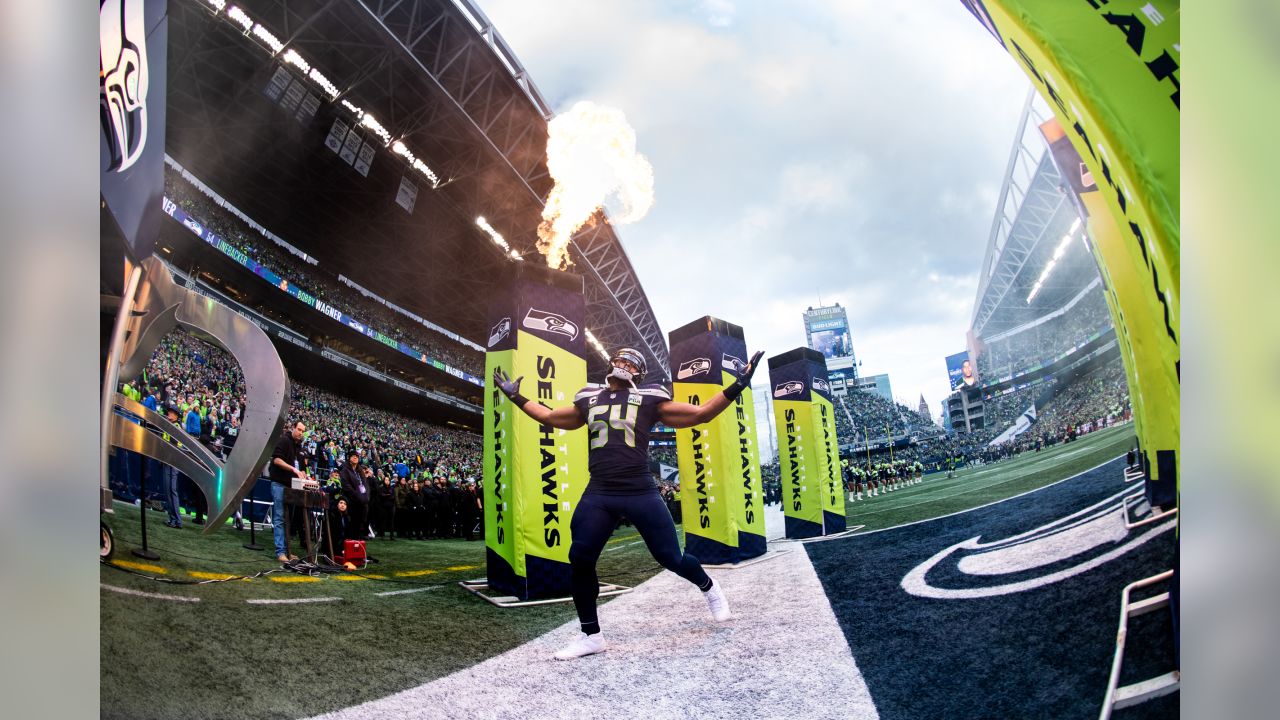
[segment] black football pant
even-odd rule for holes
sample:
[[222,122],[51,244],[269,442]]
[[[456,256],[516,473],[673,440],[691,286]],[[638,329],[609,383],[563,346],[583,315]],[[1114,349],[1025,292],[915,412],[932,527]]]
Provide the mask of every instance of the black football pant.
[[596,563],[609,537],[624,516],[635,526],[653,557],[664,567],[705,590],[710,588],[711,580],[695,556],[681,552],[672,516],[658,492],[654,490],[640,495],[602,495],[589,492],[583,495],[571,519],[572,542],[569,553],[572,594],[583,631],[589,634],[599,632],[596,603],[599,593]]

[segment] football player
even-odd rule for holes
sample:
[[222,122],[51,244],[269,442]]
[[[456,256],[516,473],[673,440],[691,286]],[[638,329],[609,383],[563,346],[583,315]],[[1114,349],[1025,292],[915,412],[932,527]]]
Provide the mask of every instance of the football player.
[[735,381],[701,405],[673,401],[670,389],[661,384],[642,384],[647,368],[643,354],[632,348],[621,348],[612,355],[604,386],[594,384],[578,392],[572,405],[553,410],[520,394],[521,377],[511,380],[501,369],[495,368],[493,381],[516,406],[539,423],[561,429],[589,428],[589,483],[571,518],[572,541],[569,552],[572,594],[583,634],[555,654],[556,659],[566,660],[601,652],[607,648],[597,618],[598,580],[595,566],[603,548],[623,515],[636,527],[651,554],[662,566],[698,586],[703,593],[714,619],[720,623],[731,618],[729,605],[720,587],[707,574],[696,557],[681,551],[672,517],[661,497],[649,469],[649,433],[656,421],[677,429],[707,423],[732,404],[749,384],[763,352],[756,352]]

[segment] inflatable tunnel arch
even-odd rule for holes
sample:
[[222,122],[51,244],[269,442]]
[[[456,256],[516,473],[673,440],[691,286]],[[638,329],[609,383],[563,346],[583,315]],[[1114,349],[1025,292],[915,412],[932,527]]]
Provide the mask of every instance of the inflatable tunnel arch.
[[1177,0],[960,0],[1017,61],[1050,108],[1082,161],[1078,172],[1090,176],[1092,190],[1079,193],[1080,208],[1087,217],[1088,238],[1105,285],[1107,301],[1121,346],[1144,469],[1150,482],[1153,501],[1165,506],[1177,503],[1180,460],[1180,240],[1179,231],[1180,9]]

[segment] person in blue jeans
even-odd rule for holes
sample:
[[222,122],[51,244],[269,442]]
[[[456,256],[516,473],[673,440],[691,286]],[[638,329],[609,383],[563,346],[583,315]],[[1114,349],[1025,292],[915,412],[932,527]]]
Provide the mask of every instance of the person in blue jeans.
[[307,473],[301,467],[300,447],[306,428],[304,423],[296,422],[284,432],[273,451],[268,473],[271,479],[273,536],[277,560],[283,563],[297,558],[287,553],[284,522],[285,514],[285,492],[294,477],[308,479]]
[[[151,458],[151,476],[160,478],[161,489],[167,517],[165,525],[175,529],[182,528],[178,487],[178,471],[174,467]],[[170,422],[176,424],[178,420],[177,408],[167,408],[166,417]],[[174,442],[173,436],[166,432],[161,437],[167,442]]]

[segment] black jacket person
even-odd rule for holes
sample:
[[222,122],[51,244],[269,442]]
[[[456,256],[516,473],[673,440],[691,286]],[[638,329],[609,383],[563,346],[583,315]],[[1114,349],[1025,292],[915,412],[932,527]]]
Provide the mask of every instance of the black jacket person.
[[367,520],[370,496],[373,489],[370,480],[364,476],[359,466],[359,453],[351,450],[348,454],[348,461],[343,466],[339,474],[342,487],[341,494],[347,501],[351,529],[350,534],[351,539],[364,539],[367,533]]

